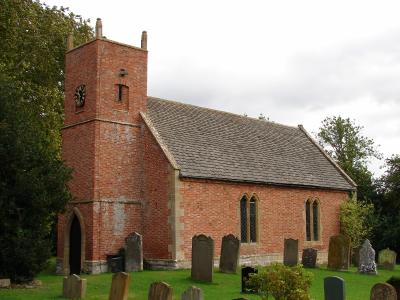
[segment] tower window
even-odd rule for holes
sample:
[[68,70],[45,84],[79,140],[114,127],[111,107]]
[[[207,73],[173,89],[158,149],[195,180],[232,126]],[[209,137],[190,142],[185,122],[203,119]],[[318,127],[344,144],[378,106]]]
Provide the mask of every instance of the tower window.
[[129,94],[129,87],[125,85],[121,84],[117,84],[116,87],[117,91],[117,95],[116,100],[119,102],[126,102],[128,100]]

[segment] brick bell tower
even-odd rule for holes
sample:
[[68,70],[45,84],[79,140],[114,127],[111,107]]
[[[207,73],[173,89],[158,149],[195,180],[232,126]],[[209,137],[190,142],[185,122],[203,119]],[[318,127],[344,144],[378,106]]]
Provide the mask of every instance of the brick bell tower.
[[66,53],[65,72],[65,119],[62,134],[62,156],[68,166],[73,168],[73,179],[68,183],[74,199],[69,203],[65,214],[60,216],[58,224],[57,272],[65,274],[85,272],[98,273],[107,271],[107,255],[116,254],[123,245],[128,234],[134,231],[142,233],[143,173],[143,146],[139,111],[146,111],[147,99],[147,32],[142,33],[141,48],[127,45],[103,38],[101,20],[97,18],[95,39],[84,44],[74,47],[72,37],[68,37],[68,49]]

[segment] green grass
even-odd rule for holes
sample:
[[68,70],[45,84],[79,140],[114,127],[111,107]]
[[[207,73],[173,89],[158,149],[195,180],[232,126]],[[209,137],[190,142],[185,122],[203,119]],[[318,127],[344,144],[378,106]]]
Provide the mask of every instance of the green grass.
[[[170,284],[173,288],[174,299],[179,300],[181,295],[189,286],[194,285],[202,289],[206,300],[216,299],[219,300],[243,297],[250,299],[261,299],[255,295],[244,295],[240,293],[241,286],[240,275],[224,274],[217,272],[214,273],[214,279],[212,284],[193,282],[190,278],[190,270],[177,270],[175,271],[147,271],[131,273],[131,281],[129,289],[129,299],[147,299],[148,288],[153,281],[164,281]],[[357,273],[355,268],[351,268],[348,272],[338,272],[330,271],[323,267],[316,269],[307,269],[314,274],[314,277],[311,292],[312,298],[318,300],[323,300],[323,279],[328,276],[337,276],[341,277],[345,280],[347,300],[362,300],[369,299],[370,288],[377,282],[384,282],[392,276],[400,276],[400,271],[396,267],[396,271],[380,270],[378,275],[361,275]],[[47,270],[37,277],[43,282],[43,286],[33,289],[20,289],[0,290],[0,299],[5,300],[10,300],[25,299],[29,300],[38,299],[64,299],[61,297],[62,285],[62,276],[52,275],[51,271]],[[111,284],[111,273],[97,275],[82,275],[82,277],[87,279],[87,295],[86,299],[108,299],[108,295]]]

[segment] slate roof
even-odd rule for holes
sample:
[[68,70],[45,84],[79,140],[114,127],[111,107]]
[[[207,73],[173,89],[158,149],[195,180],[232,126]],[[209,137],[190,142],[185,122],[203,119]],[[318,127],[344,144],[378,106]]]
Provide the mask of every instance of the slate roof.
[[171,101],[148,97],[148,110],[142,116],[171,161],[177,164],[181,177],[212,179],[241,182],[318,187],[343,190],[355,190],[355,184],[319,147],[301,127],[292,127],[229,113]]

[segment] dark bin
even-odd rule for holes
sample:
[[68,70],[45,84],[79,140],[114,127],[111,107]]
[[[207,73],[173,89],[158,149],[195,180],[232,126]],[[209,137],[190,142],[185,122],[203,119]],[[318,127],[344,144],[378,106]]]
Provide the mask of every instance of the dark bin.
[[122,256],[116,255],[107,255],[108,270],[112,272],[112,273],[123,272],[124,270],[124,260]]

